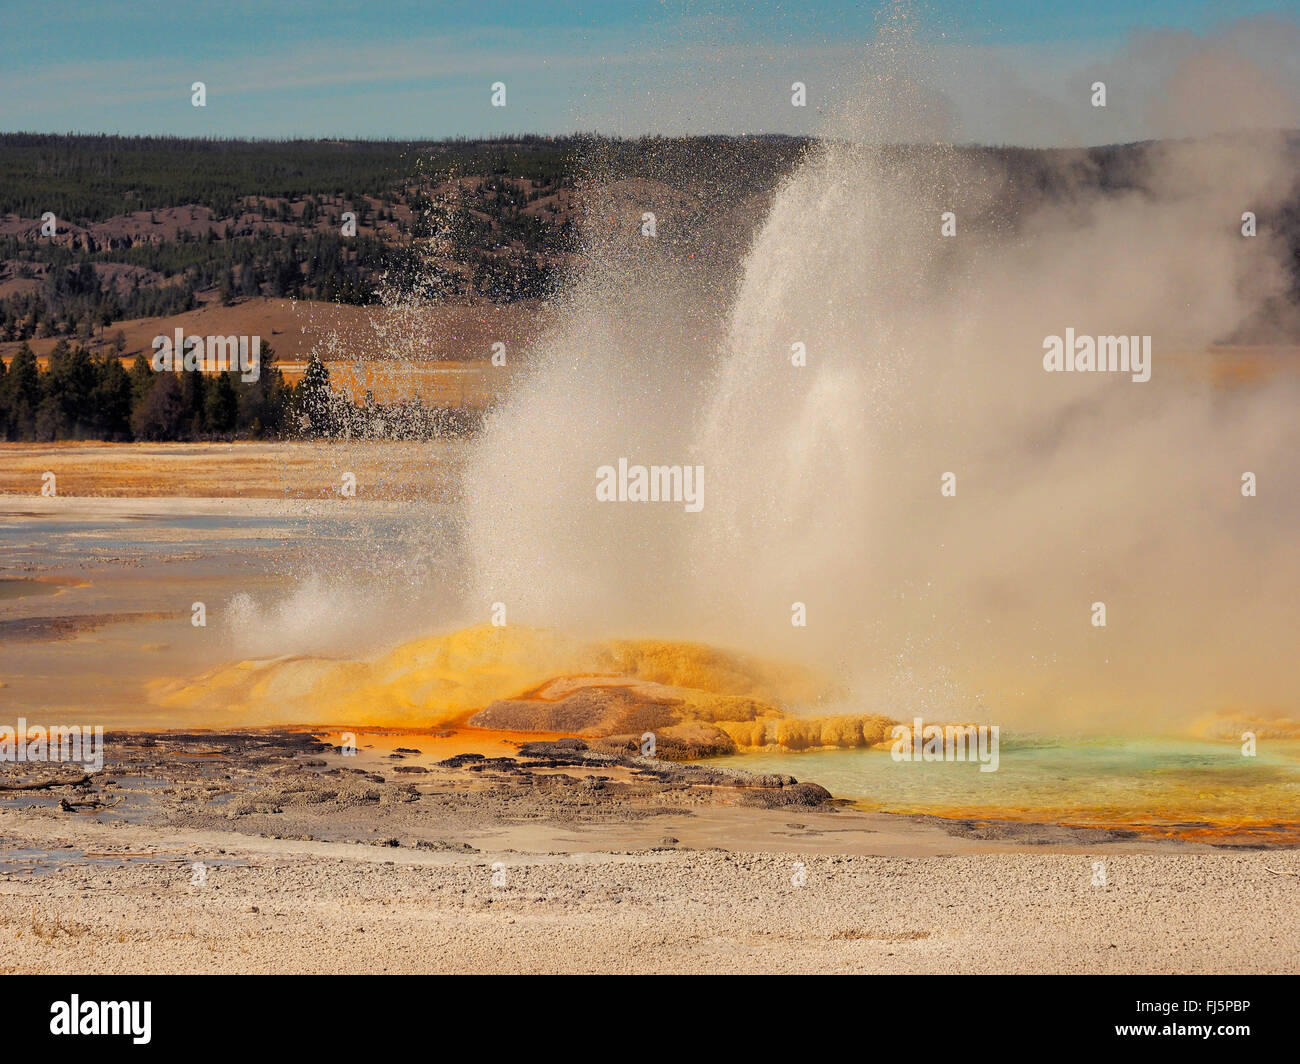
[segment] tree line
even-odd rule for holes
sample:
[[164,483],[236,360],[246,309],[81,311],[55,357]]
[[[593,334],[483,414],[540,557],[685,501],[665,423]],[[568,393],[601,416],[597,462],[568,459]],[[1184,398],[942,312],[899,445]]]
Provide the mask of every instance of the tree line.
[[[199,239],[92,252],[47,243],[0,239],[0,258],[15,262],[17,278],[42,279],[38,287],[0,298],[0,340],[11,341],[58,336],[85,339],[117,321],[174,315],[196,308],[200,291],[216,288],[224,306],[243,298],[264,295],[279,298],[313,299],[362,306],[375,301],[373,278],[395,261],[398,251],[366,235],[346,242],[337,233],[318,232],[280,236],[267,233],[235,242]],[[121,263],[137,269],[128,283],[106,283],[94,266],[98,263]],[[165,278],[162,283],[141,283],[148,270]]]
[[417,157],[432,171],[465,174],[486,173],[553,181],[573,173],[590,137],[503,136],[485,140],[459,138],[437,141],[370,140],[366,141],[303,140],[269,141],[231,139],[23,133],[0,133],[0,213],[38,218],[45,210],[82,225],[135,211],[160,209],[181,204],[205,204],[219,216],[233,216],[246,196],[293,199],[314,195],[340,195],[354,201],[367,194],[376,195],[408,177]]
[[136,357],[129,371],[115,355],[98,356],[63,339],[53,349],[44,369],[25,341],[7,366],[0,358],[0,437],[7,441],[49,442],[58,440],[167,441],[339,436],[402,438],[426,438],[468,434],[478,426],[479,414],[459,409],[427,407],[417,401],[383,406],[368,398],[360,405],[332,392],[327,368],[314,356],[298,385],[286,384],[270,344],[262,344],[258,380],[245,383],[237,372],[206,374],[192,371],[156,372],[145,354]]

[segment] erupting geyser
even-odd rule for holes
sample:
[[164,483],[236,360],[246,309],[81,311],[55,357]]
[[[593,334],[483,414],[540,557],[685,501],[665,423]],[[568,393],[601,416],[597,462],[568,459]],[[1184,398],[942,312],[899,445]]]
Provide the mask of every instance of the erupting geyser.
[[[844,710],[960,717],[990,713],[1033,725],[1147,726],[1233,705],[1293,704],[1297,571],[1296,376],[1278,376],[1264,389],[1215,387],[1203,371],[1208,349],[1254,321],[1287,281],[1278,243],[1240,235],[1241,205],[1267,215],[1290,190],[1284,139],[1262,134],[1150,145],[1124,189],[1099,190],[1087,152],[1063,152],[1033,160],[1059,196],[1029,196],[1014,154],[882,143],[901,129],[930,129],[932,110],[914,78],[876,79],[781,188],[730,289],[703,291],[628,219],[617,238],[593,226],[590,265],[563,294],[564,320],[542,343],[532,374],[490,420],[467,473],[464,528],[473,563],[472,612],[505,602],[512,620],[591,633],[695,638],[816,664],[848,687]],[[703,467],[709,490],[703,510],[601,504],[593,477],[615,456]],[[1078,334],[1150,337],[1150,381],[1125,374],[1045,373],[1044,341],[1067,325]],[[1271,488],[1246,500],[1238,489],[1245,469]],[[1105,630],[1088,623],[1095,601],[1110,608]],[[805,608],[807,627],[791,624],[794,604]]]

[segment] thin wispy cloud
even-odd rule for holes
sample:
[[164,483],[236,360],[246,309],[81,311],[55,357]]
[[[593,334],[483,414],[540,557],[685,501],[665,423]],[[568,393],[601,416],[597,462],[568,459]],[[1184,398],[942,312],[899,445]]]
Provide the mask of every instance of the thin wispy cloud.
[[[822,2],[764,23],[754,10],[724,3],[712,11],[685,4],[637,11],[621,4],[576,26],[573,14],[550,3],[513,15],[498,5],[395,5],[368,22],[328,5],[290,4],[267,15],[249,3],[225,9],[216,33],[213,12],[200,12],[189,22],[155,4],[139,3],[117,10],[112,24],[91,11],[84,27],[71,17],[76,5],[54,5],[49,33],[19,47],[14,38],[0,45],[0,128],[206,135],[409,137],[593,130],[614,134],[726,132],[812,133],[873,67],[875,12]],[[927,88],[952,111],[952,140],[1035,144],[1107,142],[1220,126],[1232,118],[1232,99],[1206,98],[1195,115],[1195,86],[1187,86],[1188,104],[1164,113],[1148,99],[1150,87],[1169,83],[1168,65],[1205,47],[1205,12],[1169,29],[1151,30],[1111,4],[1106,17],[1055,39],[1045,15],[1000,25],[990,19],[956,23],[950,14],[930,11],[917,21],[916,45],[925,58]],[[1277,101],[1254,125],[1285,120],[1300,81],[1300,21],[1286,13],[1237,21],[1215,38],[1227,73],[1234,69],[1234,48],[1268,81],[1252,88],[1251,99]],[[1112,88],[1105,113],[1087,107],[1087,88],[1098,77]],[[490,106],[491,85],[500,80],[509,86],[509,107]],[[207,85],[208,107],[190,106],[190,86],[197,80]],[[100,33],[127,46],[87,49],[86,35]],[[789,106],[793,81],[807,85],[808,107]],[[1006,40],[1033,32],[1041,40],[1013,44]]]

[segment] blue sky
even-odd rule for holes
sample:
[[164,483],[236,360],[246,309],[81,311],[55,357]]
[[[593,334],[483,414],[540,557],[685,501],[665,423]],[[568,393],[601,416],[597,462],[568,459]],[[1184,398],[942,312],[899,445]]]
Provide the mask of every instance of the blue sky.
[[[0,40],[0,129],[236,136],[435,136],[595,129],[606,133],[816,131],[854,95],[882,54],[873,34],[888,3],[811,0],[759,3],[594,0],[330,2],[46,2],[37,7],[0,0],[8,16]],[[906,5],[927,90],[944,99],[955,139],[1030,143],[1115,140],[1144,134],[1163,79],[1226,32],[1236,55],[1264,65],[1267,84],[1300,85],[1291,33],[1300,28],[1300,0],[1205,2],[1198,0],[1037,0],[936,1]],[[1104,73],[1119,97],[1103,115],[1087,106],[1087,85]],[[808,108],[791,108],[788,88],[795,79],[808,84]],[[190,84],[206,83],[208,107],[191,107]],[[490,85],[507,84],[507,107],[490,106]]]

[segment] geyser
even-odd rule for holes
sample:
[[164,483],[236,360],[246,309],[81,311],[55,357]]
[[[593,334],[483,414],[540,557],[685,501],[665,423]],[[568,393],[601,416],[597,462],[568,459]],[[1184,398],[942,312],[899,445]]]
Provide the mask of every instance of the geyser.
[[[481,617],[493,601],[509,604],[511,620],[603,635],[654,635],[703,640],[815,664],[849,686],[848,703],[819,709],[1060,725],[1152,726],[1231,706],[1294,706],[1291,654],[1298,624],[1296,375],[1280,373],[1258,387],[1216,387],[1197,364],[1226,356],[1203,352],[1251,324],[1289,283],[1276,239],[1244,239],[1236,223],[1244,204],[1271,218],[1290,190],[1286,139],[1265,134],[1146,145],[1122,187],[1100,188],[1094,157],[1083,150],[1034,159],[1058,194],[1029,196],[1018,180],[1023,153],[882,145],[882,134],[905,124],[916,80],[881,77],[843,111],[778,193],[731,286],[702,285],[662,248],[672,222],[660,215],[657,242],[632,225],[588,232],[589,264],[563,292],[561,321],[541,344],[531,373],[490,419],[466,473],[464,531],[473,566],[466,609]],[[672,455],[703,468],[711,490],[704,510],[599,504],[590,483],[609,455]],[[1043,372],[1043,341],[1065,322],[1088,335],[1153,337],[1155,371],[1140,389],[1123,374]],[[1250,499],[1237,492],[1243,469],[1271,489]],[[1108,627],[1088,623],[1096,601],[1108,605]],[[807,626],[792,625],[792,605],[802,605]],[[591,199],[618,197],[597,184]]]

